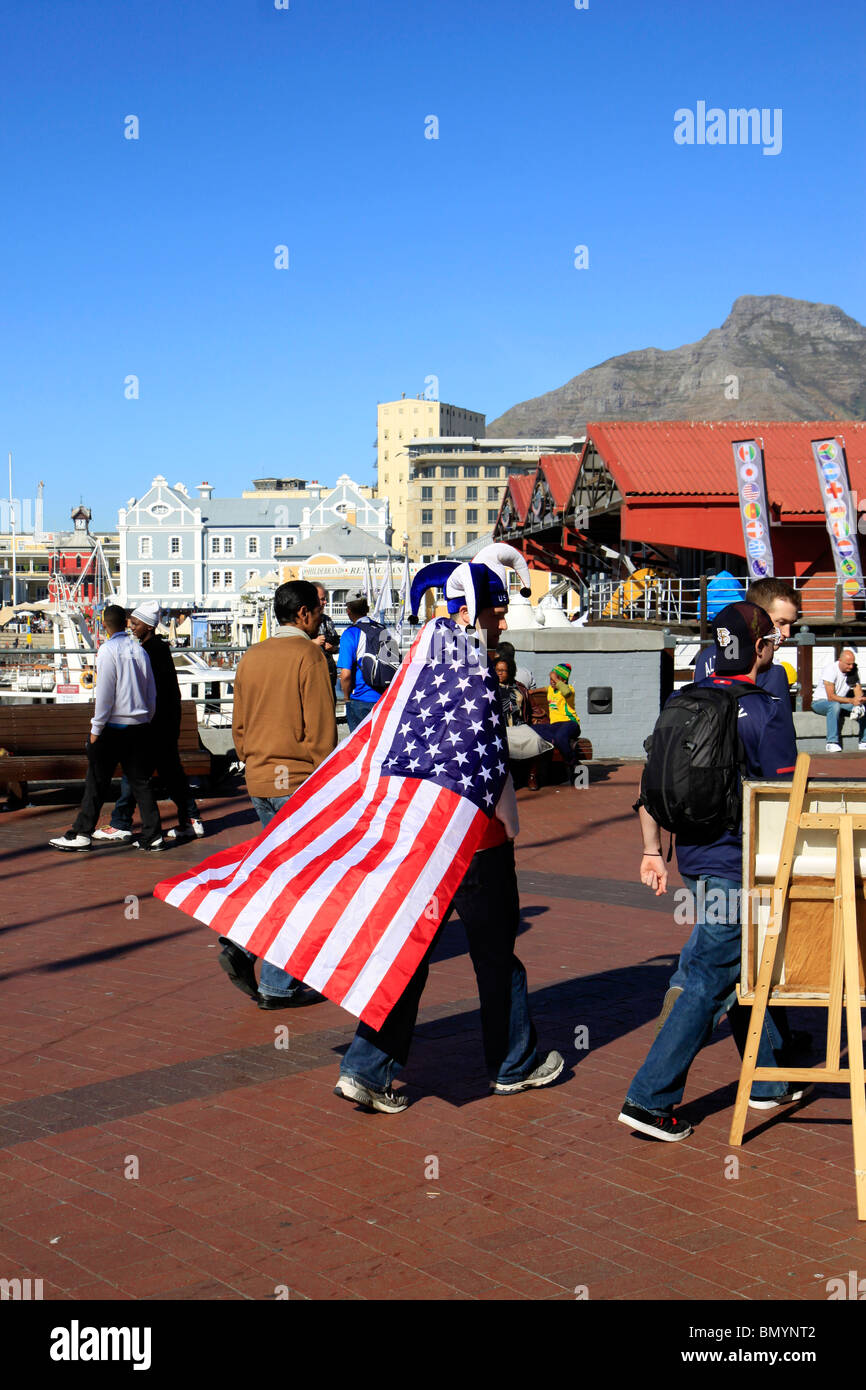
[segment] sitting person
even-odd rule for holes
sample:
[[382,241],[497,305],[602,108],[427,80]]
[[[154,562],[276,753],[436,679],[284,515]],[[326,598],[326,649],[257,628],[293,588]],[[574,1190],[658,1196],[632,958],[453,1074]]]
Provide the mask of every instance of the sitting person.
[[551,750],[552,742],[543,737],[531,724],[531,703],[528,689],[516,678],[516,670],[513,656],[499,655],[495,662],[494,670],[499,684],[500,706],[506,729],[509,757],[512,761],[533,760],[528,772],[528,785],[531,790],[537,790],[537,776],[535,762],[540,754]]
[[576,779],[576,772],[579,755],[577,746],[580,735],[580,724],[575,709],[575,692],[569,681],[571,673],[570,665],[563,663],[554,667],[549,673],[550,681],[547,692],[549,722],[535,722],[533,727],[543,738],[548,739],[560,752],[572,778]]
[[510,659],[515,669],[517,682],[525,687],[528,692],[533,686],[532,673],[528,667],[517,665],[517,656],[513,644],[503,639],[492,653],[493,660],[498,661],[501,657],[507,661]]
[[826,752],[841,752],[840,727],[844,714],[850,714],[857,720],[859,731],[859,751],[866,751],[866,734],[864,730],[864,696],[855,667],[856,655],[854,648],[845,645],[840,653],[838,660],[829,664],[823,669],[814,689],[811,709],[817,714],[826,716]]

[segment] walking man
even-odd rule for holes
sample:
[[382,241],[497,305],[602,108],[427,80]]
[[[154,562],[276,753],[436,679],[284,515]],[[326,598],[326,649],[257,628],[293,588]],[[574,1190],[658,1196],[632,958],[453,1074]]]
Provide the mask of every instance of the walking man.
[[[451,910],[457,911],[465,929],[479,993],[484,1052],[492,1091],[501,1096],[550,1085],[562,1072],[565,1060],[556,1050],[540,1055],[529,1006],[526,973],[514,950],[519,925],[520,909],[514,857],[514,838],[518,830],[516,799],[511,777],[506,775],[504,789],[479,846],[439,928],[407,986],[379,1030],[361,1022],[341,1064],[335,1094],[370,1110],[398,1114],[409,1105],[405,1093],[392,1091],[392,1078],[407,1061],[421,996],[427,979],[432,951]],[[421,569],[412,586],[412,607],[415,614],[426,588],[444,583],[449,614],[459,630],[479,627],[489,651],[504,630],[508,596],[503,545],[498,547],[498,562],[464,565],[444,561]],[[447,749],[455,720],[465,711],[467,679],[455,682],[454,693],[438,695],[435,715],[419,714],[417,737],[423,741],[415,758],[446,756],[437,752],[437,728]],[[492,681],[483,698],[497,699]],[[434,719],[433,731],[421,729],[422,722]]]
[[[165,838],[172,841],[204,836],[204,827],[179,755],[178,746],[181,715],[181,696],[170,646],[156,632],[159,616],[159,604],[154,601],[146,601],[134,610],[128,621],[128,628],[145,653],[152,668],[156,691],[156,709],[151,726],[156,776],[177,809],[178,827],[167,831]],[[109,827],[97,829],[92,837],[95,842],[128,843],[132,837],[134,798],[129,779],[124,775],[119,796],[112,813]]]
[[127,779],[140,810],[142,829],[138,847],[149,852],[164,849],[158,808],[150,783],[154,755],[151,726],[156,707],[156,689],[151,665],[142,648],[126,630],[127,614],[121,606],[113,604],[106,606],[102,620],[108,638],[99,649],[96,658],[95,703],[87,749],[89,763],[81,806],[71,830],[49,842],[53,848],[65,851],[90,850],[91,839],[118,763]]
[[[315,642],[323,612],[316,587],[307,581],[282,583],[274,595],[274,614],[279,627],[272,637],[249,648],[240,661],[234,682],[233,735],[238,758],[244,761],[247,788],[261,825],[267,826],[304,782],[336,746],[335,701],[330,687],[325,653]],[[221,936],[223,949],[218,961],[233,983],[264,1009],[286,1008],[314,1002],[321,998],[293,977],[265,960],[257,986],[252,953]]]
[[364,594],[357,590],[348,597],[346,609],[351,624],[344,629],[340,640],[337,662],[340,684],[346,707],[346,721],[350,732],[354,731],[381,697],[381,692],[374,691],[363,679],[357,657],[358,646],[362,634],[358,622],[369,615],[369,605]]
[[[748,1031],[749,1011],[735,1002],[741,955],[740,898],[742,887],[742,826],[735,827],[708,841],[703,833],[677,835],[677,863],[696,908],[697,934],[682,988],[643,1065],[631,1082],[618,1120],[631,1128],[667,1142],[688,1138],[693,1128],[672,1113],[682,1098],[690,1064],[709,1039],[719,1012],[727,1010],[735,1041],[742,1057]],[[779,701],[756,685],[756,677],[772,663],[775,648],[773,623],[764,610],[745,601],[726,606],[715,618],[714,674],[698,684],[738,691],[737,727],[748,778],[770,779],[790,777],[796,761],[796,744],[790,717]],[[660,828],[643,804],[638,803],[643,844],[639,878],[659,896],[667,890],[667,870],[661,847]],[[800,1099],[806,1091],[783,1081],[754,1082],[750,1107],[768,1110]],[[778,1035],[764,1023],[758,1054],[759,1067],[780,1065]],[[669,703],[681,697],[675,692]]]

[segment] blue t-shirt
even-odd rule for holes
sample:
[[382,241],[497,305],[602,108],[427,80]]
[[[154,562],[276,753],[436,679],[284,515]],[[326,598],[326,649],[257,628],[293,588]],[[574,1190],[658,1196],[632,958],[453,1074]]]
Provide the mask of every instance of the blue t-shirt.
[[357,666],[357,649],[361,634],[359,627],[353,624],[344,629],[340,639],[337,661],[338,670],[351,670],[355,676],[355,682],[349,698],[375,704],[383,693],[375,691],[365,683]]
[[[764,689],[780,700],[787,702],[787,706],[790,710],[790,688],[786,674],[780,665],[774,664],[759,673],[755,682],[759,688]],[[715,647],[711,646],[700,653],[695,663],[695,683],[714,676]]]
[[[741,700],[739,706],[738,731],[742,742],[746,766],[746,774],[749,779],[776,780],[792,776],[797,756],[796,740],[788,697],[783,702],[743,677],[711,677],[701,681],[701,685],[732,686],[740,683],[746,689],[759,691]],[[681,835],[676,838],[677,863],[681,874],[693,877],[712,875],[739,881],[742,876],[742,825],[709,843],[694,842]],[[669,699],[677,699],[677,691]]]

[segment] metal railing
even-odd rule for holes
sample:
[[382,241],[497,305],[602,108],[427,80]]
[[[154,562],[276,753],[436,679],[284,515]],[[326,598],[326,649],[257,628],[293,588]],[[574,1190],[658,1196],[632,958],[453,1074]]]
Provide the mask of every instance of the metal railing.
[[[589,581],[581,585],[582,608],[592,623],[619,622],[659,623],[690,627],[705,628],[709,620],[709,603],[720,596],[708,591],[707,577],[687,579],[678,577],[639,576],[615,580]],[[803,620],[842,625],[866,620],[866,607],[862,600],[853,602],[845,596],[842,586],[831,576],[821,576],[811,579],[781,576],[800,596]],[[748,585],[748,580],[740,577],[739,582],[744,592]],[[732,590],[731,601],[739,596]]]

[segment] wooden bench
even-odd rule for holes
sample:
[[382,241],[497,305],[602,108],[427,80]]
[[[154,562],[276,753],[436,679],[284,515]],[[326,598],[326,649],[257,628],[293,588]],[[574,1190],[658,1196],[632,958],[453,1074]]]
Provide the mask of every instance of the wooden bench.
[[[86,748],[94,706],[90,702],[77,704],[23,705],[0,704],[0,787],[26,802],[28,782],[51,782],[84,781],[88,766]],[[178,746],[182,764],[188,775],[209,774],[211,770],[211,754],[200,745],[195,701],[182,701]]]
[[[549,754],[543,754],[527,761],[528,785],[531,790],[538,790],[538,771],[540,766],[558,763],[564,764],[565,760],[559,750],[555,746]],[[529,691],[532,725],[550,723],[549,711],[546,688],[536,688]],[[581,736],[576,742],[575,748],[580,761],[585,762],[591,760],[593,756],[592,742],[587,738]]]

